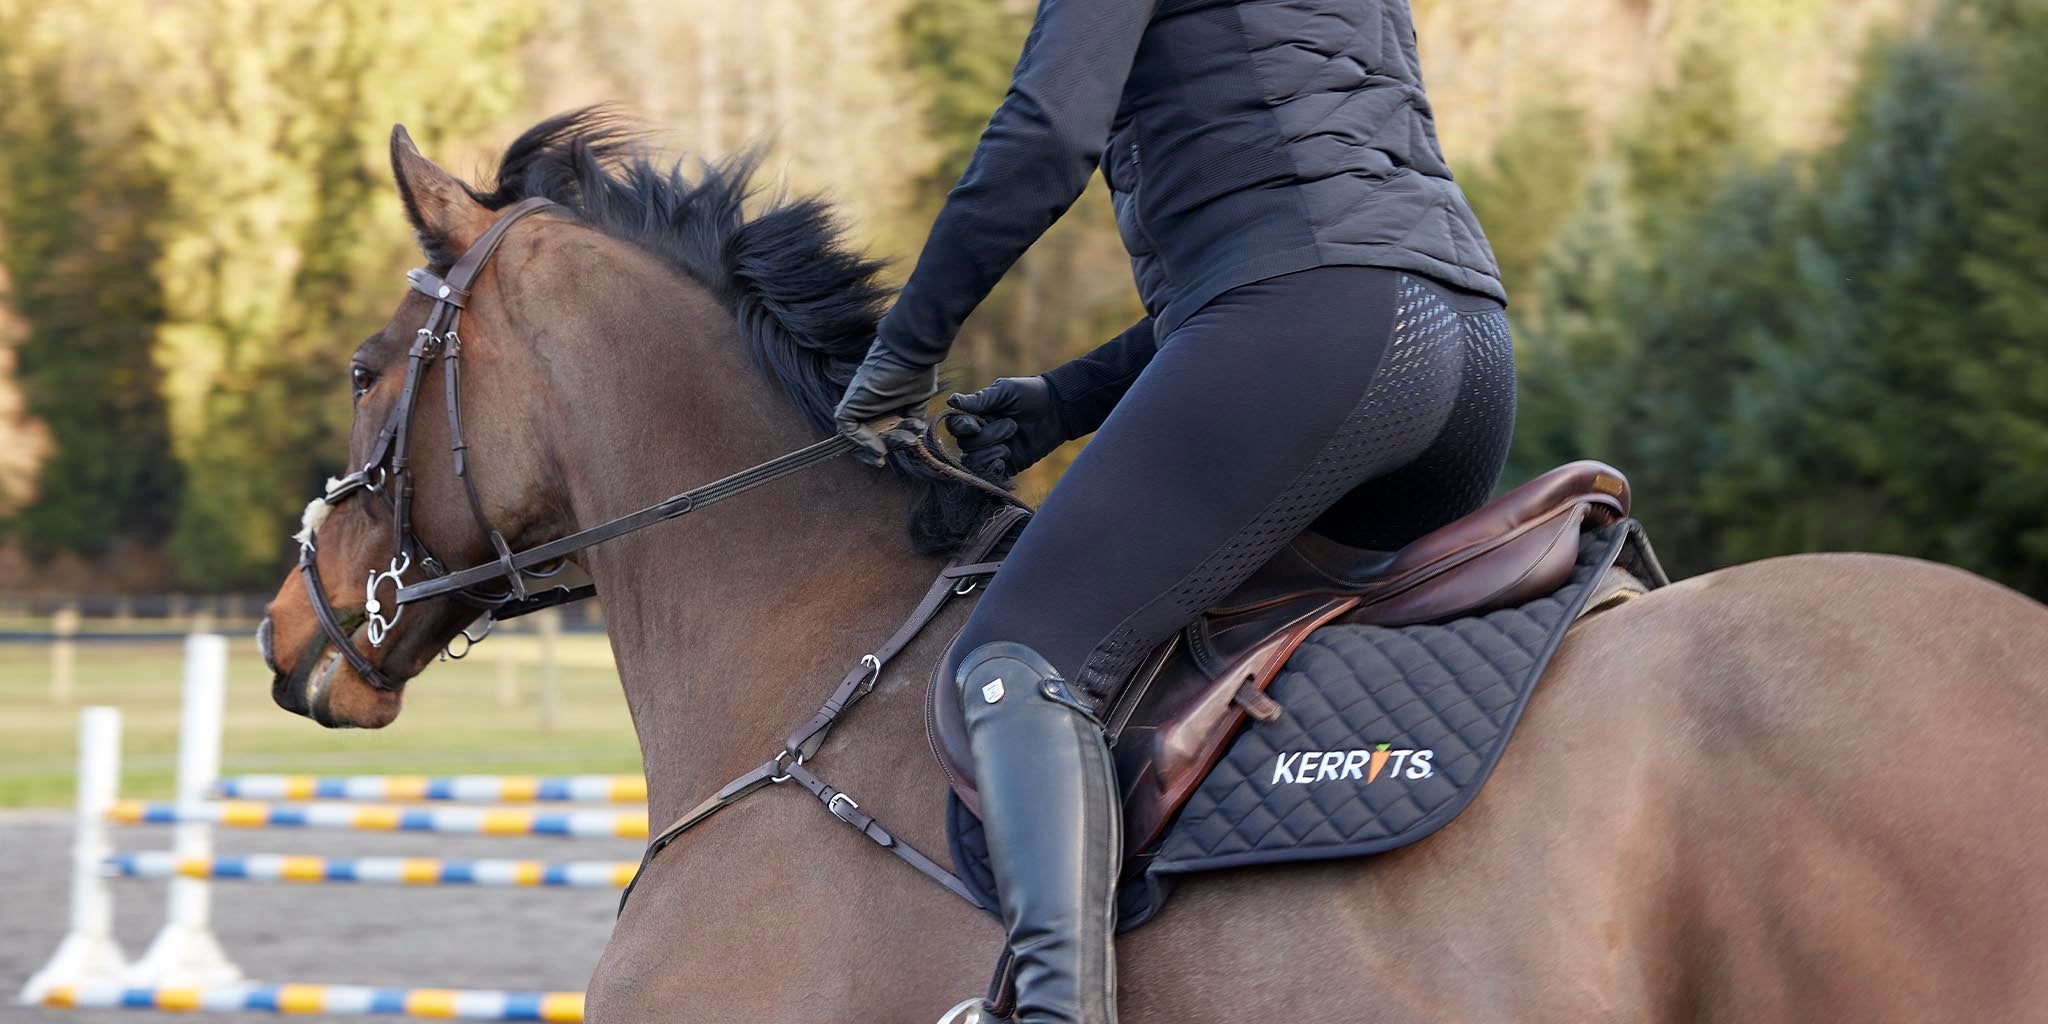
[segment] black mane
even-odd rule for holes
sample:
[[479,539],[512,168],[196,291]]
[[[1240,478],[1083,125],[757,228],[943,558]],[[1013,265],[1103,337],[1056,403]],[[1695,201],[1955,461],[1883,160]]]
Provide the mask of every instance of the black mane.
[[[892,293],[878,278],[882,265],[846,244],[827,204],[818,199],[775,197],[751,216],[742,208],[757,192],[752,180],[760,159],[754,151],[704,165],[694,181],[679,162],[658,162],[643,133],[603,108],[588,108],[552,117],[531,127],[508,147],[496,172],[495,189],[471,194],[493,210],[535,195],[554,201],[606,233],[660,255],[713,293],[733,311],[756,365],[777,380],[810,425],[823,433],[835,429],[830,415],[865,352]],[[910,525],[916,546],[927,552],[951,552],[984,517],[993,498],[950,480],[900,452],[890,460],[897,472],[922,486]]]

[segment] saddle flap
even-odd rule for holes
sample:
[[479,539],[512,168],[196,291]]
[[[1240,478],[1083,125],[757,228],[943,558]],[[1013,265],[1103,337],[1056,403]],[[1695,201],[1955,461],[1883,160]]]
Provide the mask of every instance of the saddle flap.
[[934,668],[928,687],[925,704],[925,722],[928,744],[952,791],[966,808],[978,818],[981,813],[973,775],[973,762],[958,692],[950,681],[962,653],[958,650],[959,632],[955,632]]
[[1283,616],[1244,615],[1257,621],[1225,625],[1223,632],[1238,628],[1257,640],[1218,664],[1197,652],[1214,652],[1215,629],[1206,621],[1189,626],[1177,651],[1161,661],[1154,675],[1126,692],[1138,694],[1124,728],[1112,739],[1124,804],[1127,847],[1135,852],[1150,845],[1216,760],[1254,703],[1250,695],[1261,694],[1304,640],[1316,630],[1357,607],[1358,597],[1340,595],[1288,602]]

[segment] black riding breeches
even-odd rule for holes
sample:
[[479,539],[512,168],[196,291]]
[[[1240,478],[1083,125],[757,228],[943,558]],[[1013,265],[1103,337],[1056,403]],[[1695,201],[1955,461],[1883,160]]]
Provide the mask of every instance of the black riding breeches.
[[1506,457],[1514,416],[1514,364],[1505,312],[1497,303],[1392,270],[1327,266],[1241,286],[1216,298],[1175,329],[1038,510],[965,626],[956,651],[964,653],[995,639],[1026,643],[1099,704],[1149,651],[1240,583],[1307,526],[1352,546],[1390,550],[1480,506],[1490,495]]

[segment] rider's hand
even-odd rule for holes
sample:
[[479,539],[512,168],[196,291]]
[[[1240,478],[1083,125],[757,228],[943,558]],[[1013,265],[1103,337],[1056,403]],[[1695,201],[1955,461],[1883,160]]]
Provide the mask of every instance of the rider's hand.
[[959,442],[963,463],[980,475],[1006,480],[1037,462],[1068,439],[1060,419],[1054,390],[1043,376],[1000,378],[991,385],[972,394],[952,394],[946,404],[963,415],[948,415],[947,425]]
[[872,345],[833,414],[840,431],[860,445],[855,454],[870,465],[881,466],[889,450],[916,436],[924,426],[916,417],[937,388],[935,367],[914,365],[877,342]]

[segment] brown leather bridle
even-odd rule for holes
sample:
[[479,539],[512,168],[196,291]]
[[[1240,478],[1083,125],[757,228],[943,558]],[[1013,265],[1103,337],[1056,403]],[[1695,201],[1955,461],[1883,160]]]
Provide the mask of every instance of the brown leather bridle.
[[[409,350],[402,390],[360,469],[333,481],[314,506],[330,508],[360,492],[376,496],[389,507],[392,521],[392,556],[385,569],[368,573],[364,609],[371,647],[379,647],[407,604],[444,594],[483,613],[486,623],[481,633],[462,632],[471,646],[482,639],[494,622],[594,596],[595,587],[555,585],[534,593],[527,580],[545,580],[559,574],[567,556],[601,542],[689,512],[849,451],[855,443],[839,434],[648,507],[536,547],[516,552],[489,520],[467,459],[460,403],[460,317],[469,300],[471,286],[512,227],[529,215],[560,207],[537,196],[514,203],[459,258],[444,277],[422,267],[407,272],[410,286],[435,301]],[[472,517],[498,557],[493,561],[452,573],[428,549],[413,529],[411,511],[414,483],[410,462],[411,429],[425,372],[437,359],[443,361],[447,414],[455,476],[462,482]],[[382,691],[400,688],[358,648],[333,607],[317,567],[316,530],[326,511],[310,517],[300,537],[299,569],[323,635],[364,682]],[[379,594],[388,582],[394,591],[388,617]],[[408,585],[403,577],[413,571],[426,578]]]

